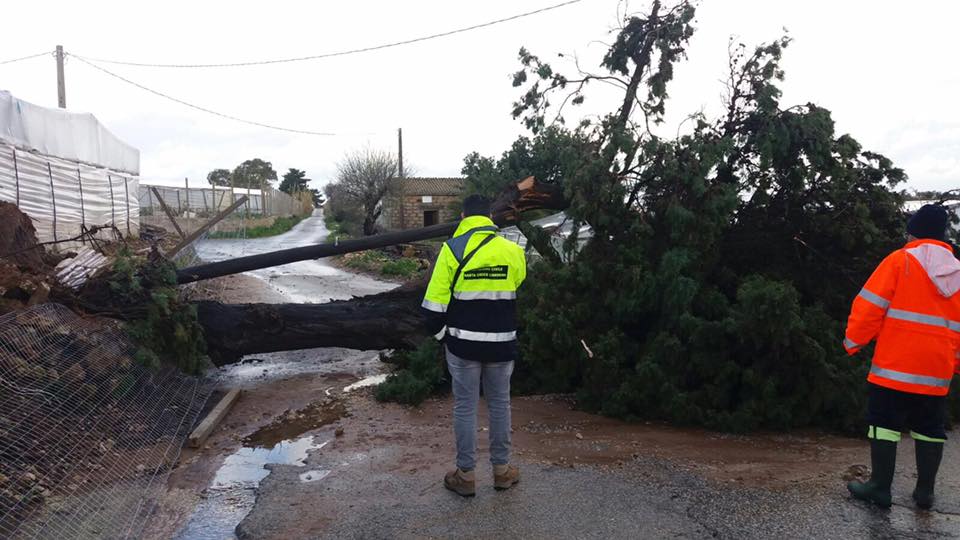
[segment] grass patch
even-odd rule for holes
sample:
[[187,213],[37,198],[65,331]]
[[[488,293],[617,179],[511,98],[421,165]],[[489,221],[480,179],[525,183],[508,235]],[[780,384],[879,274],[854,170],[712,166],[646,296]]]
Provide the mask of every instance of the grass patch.
[[418,262],[412,259],[403,258],[385,262],[381,267],[381,273],[389,276],[410,277],[418,273],[419,269],[419,265]]
[[285,233],[291,230],[297,224],[304,219],[304,216],[291,216],[287,217],[277,217],[271,226],[259,226],[246,229],[245,232],[233,231],[229,232],[225,231],[217,231],[209,233],[208,237],[213,239],[245,237],[246,238],[259,238],[273,236]]
[[325,215],[324,221],[329,232],[328,239],[331,239],[337,237],[341,240],[350,238],[351,236],[347,230],[347,226],[345,223],[338,221],[331,215]]
[[374,392],[375,398],[382,402],[393,402],[410,405],[418,405],[431,396],[442,392],[447,386],[447,371],[441,355],[440,343],[431,338],[426,340],[415,350],[396,353],[394,360],[403,367],[389,376],[386,381],[377,386]]
[[408,279],[419,275],[422,271],[420,264],[416,259],[406,258],[393,258],[376,249],[361,252],[345,254],[342,259],[347,267],[364,272],[399,278]]

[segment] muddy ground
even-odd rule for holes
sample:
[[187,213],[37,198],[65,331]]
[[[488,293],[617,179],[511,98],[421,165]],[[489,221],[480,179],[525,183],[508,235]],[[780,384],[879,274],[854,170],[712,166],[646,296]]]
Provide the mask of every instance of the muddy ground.
[[[844,482],[866,472],[869,459],[866,441],[813,432],[735,436],[649,424],[629,424],[576,411],[567,396],[519,397],[513,403],[515,461],[522,467],[523,480],[513,491],[493,491],[484,430],[479,431],[478,495],[466,500],[444,490],[439,482],[454,460],[449,397],[433,399],[416,409],[375,402],[369,387],[345,391],[351,384],[384,370],[375,353],[323,349],[260,356],[220,371],[222,387],[242,387],[245,391],[230,415],[201,450],[185,450],[169,481],[168,490],[149,527],[148,538],[389,538],[502,537],[547,538],[812,538],[960,538],[960,450],[954,440],[948,443],[934,512],[916,512],[908,496],[914,480],[912,442],[902,444],[893,510],[883,511],[849,500]],[[343,295],[356,282],[359,292],[388,285],[331,272],[320,260],[310,266],[231,278],[212,289],[232,301],[275,301]],[[322,221],[314,218],[301,224],[312,235],[323,234]]]

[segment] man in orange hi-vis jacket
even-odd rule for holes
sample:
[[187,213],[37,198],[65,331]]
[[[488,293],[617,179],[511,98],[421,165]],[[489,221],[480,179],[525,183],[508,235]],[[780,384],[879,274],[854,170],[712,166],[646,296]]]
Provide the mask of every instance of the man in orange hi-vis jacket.
[[920,508],[928,509],[932,506],[935,481],[945,442],[946,399],[953,374],[960,369],[960,271],[960,262],[954,257],[952,249],[944,240],[948,219],[946,210],[941,205],[924,205],[907,223],[908,243],[882,261],[853,302],[843,345],[849,354],[854,354],[876,337],[877,342],[868,379],[868,435],[871,445],[872,474],[868,482],[849,482],[848,489],[854,497],[885,507],[891,506],[891,485],[895,470],[897,445],[903,431],[908,430],[915,441],[917,481],[912,497]]

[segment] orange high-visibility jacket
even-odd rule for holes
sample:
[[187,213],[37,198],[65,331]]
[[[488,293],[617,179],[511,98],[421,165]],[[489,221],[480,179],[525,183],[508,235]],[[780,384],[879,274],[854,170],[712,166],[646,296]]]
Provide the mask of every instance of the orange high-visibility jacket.
[[911,393],[933,395],[947,395],[954,371],[960,371],[960,293],[960,264],[947,244],[934,240],[923,239],[910,242],[884,259],[854,300],[848,322],[844,344],[846,351],[852,355],[876,337],[877,342],[868,381],[881,386]]

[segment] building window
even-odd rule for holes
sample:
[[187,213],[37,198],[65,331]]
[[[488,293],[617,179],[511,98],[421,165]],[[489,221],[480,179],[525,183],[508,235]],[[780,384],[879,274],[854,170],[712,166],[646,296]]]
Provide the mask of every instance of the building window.
[[439,222],[439,210],[427,210],[423,212],[423,226],[426,227],[438,224]]

